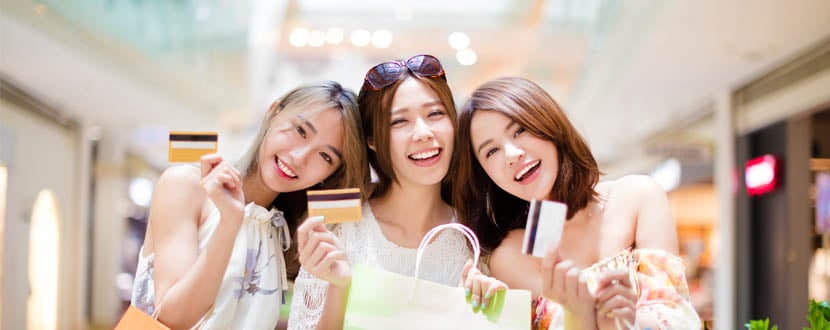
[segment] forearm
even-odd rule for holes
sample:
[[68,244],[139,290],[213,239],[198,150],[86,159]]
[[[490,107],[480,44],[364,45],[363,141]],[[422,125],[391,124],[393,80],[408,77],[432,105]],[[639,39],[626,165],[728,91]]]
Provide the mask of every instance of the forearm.
[[329,329],[341,329],[343,326],[349,289],[349,286],[343,287],[342,288],[334,285],[329,285],[327,291],[325,306],[316,329],[320,330]]
[[[214,302],[219,290],[231,256],[235,240],[240,226],[238,222],[220,220],[214,233],[204,250],[197,258],[192,267],[186,272],[184,276],[174,283],[161,298],[164,302],[159,314],[159,320],[172,328],[189,328],[196,324],[208,311]],[[157,305],[163,301],[155,301]]]

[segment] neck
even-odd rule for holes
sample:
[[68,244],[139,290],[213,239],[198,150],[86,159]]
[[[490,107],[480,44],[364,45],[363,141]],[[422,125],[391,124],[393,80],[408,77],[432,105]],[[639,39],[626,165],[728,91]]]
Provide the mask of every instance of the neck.
[[402,185],[393,183],[385,195],[371,200],[372,209],[379,221],[401,228],[406,232],[415,232],[423,234],[438,225],[450,222],[452,218],[452,208],[441,199],[441,183],[427,186],[417,185]]
[[278,195],[278,192],[273,191],[265,185],[259,176],[259,172],[255,171],[253,175],[243,178],[243,185],[242,187],[246,204],[253,202],[258,205],[267,208],[269,208]]

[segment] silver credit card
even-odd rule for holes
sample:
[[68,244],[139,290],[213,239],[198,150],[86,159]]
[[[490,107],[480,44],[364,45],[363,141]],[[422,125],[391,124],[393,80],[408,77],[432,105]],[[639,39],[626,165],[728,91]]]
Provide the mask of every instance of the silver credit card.
[[522,252],[537,257],[543,257],[551,245],[558,242],[561,238],[564,224],[567,212],[567,205],[562,203],[551,201],[538,201],[534,199],[530,202],[523,243]]

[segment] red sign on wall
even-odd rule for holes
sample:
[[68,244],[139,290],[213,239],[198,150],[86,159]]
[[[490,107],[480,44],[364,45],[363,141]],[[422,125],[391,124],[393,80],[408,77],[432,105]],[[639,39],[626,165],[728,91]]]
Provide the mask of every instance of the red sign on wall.
[[750,160],[746,162],[745,171],[745,181],[747,189],[747,193],[751,196],[765,194],[775,189],[777,181],[778,169],[777,159],[771,155],[764,155]]

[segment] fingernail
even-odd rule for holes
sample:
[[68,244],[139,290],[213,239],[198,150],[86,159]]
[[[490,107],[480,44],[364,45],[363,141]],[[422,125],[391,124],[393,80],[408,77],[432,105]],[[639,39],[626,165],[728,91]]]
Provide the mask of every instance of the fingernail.
[[324,216],[320,215],[318,216],[314,216],[309,218],[310,221],[319,222],[323,222],[325,218]]
[[479,303],[477,299],[473,298],[475,299],[473,299],[471,304],[474,309],[478,307]]
[[491,298],[492,294],[491,292],[486,292],[484,298],[487,299]]
[[465,288],[465,296],[469,297],[471,294],[471,289],[469,288]]
[[487,303],[488,302],[484,301],[481,306],[481,310],[485,310],[487,307]]

